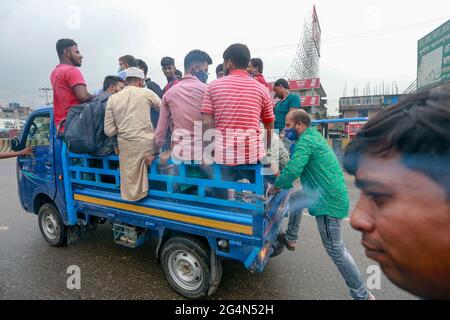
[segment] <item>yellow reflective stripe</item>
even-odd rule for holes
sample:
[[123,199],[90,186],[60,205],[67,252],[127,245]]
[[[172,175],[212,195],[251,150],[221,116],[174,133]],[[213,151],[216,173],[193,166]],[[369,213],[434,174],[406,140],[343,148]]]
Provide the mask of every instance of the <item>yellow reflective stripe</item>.
[[252,226],[249,226],[221,221],[203,218],[162,210],[156,209],[130,204],[113,201],[97,198],[76,194],[75,193],[74,199],[78,201],[119,209],[156,217],[168,219],[207,227],[249,235],[253,235]]

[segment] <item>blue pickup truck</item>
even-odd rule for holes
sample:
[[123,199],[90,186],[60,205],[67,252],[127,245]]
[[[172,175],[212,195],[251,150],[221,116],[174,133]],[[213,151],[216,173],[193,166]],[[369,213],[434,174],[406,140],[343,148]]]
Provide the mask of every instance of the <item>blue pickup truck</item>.
[[[239,261],[252,272],[262,272],[270,257],[281,253],[283,247],[277,240],[282,220],[288,208],[286,190],[272,197],[265,197],[265,177],[260,165],[235,167],[252,176],[251,183],[243,183],[222,179],[222,166],[214,165],[214,178],[204,179],[190,175],[192,165],[182,164],[173,172],[162,171],[156,160],[149,171],[150,190],[147,198],[133,203],[122,200],[120,196],[120,165],[117,155],[97,158],[82,154],[74,154],[68,151],[66,144],[57,136],[53,118],[53,107],[38,107],[30,116],[21,135],[13,141],[13,149],[18,150],[30,145],[35,146],[35,152],[30,156],[17,158],[17,178],[21,206],[28,212],[38,216],[38,225],[45,240],[51,245],[57,247],[77,242],[83,231],[99,224],[110,223],[114,242],[133,249],[151,237],[158,238],[155,255],[170,285],[182,296],[195,299],[211,295],[217,290],[221,280],[223,259],[231,259]],[[216,189],[235,190],[236,200],[217,199],[206,190]]]

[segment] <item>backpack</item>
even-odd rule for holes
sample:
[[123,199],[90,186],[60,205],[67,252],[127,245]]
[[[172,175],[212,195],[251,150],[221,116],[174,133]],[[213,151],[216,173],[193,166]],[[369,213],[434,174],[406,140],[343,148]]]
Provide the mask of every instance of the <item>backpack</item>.
[[103,156],[113,153],[114,139],[107,137],[104,132],[104,124],[105,108],[109,95],[108,95],[98,97],[91,101],[80,105],[71,107],[68,113],[65,121],[64,138],[70,152],[81,154],[89,154],[93,156]]

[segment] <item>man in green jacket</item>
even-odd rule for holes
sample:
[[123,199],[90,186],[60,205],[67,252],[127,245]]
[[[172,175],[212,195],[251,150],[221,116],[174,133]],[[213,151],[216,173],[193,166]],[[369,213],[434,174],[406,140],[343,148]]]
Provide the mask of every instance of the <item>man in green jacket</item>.
[[[342,170],[334,153],[322,135],[316,130],[310,127],[311,120],[308,114],[303,110],[296,110],[288,113],[286,120],[285,138],[296,142],[295,151],[290,161],[284,169],[269,193],[275,193],[282,189],[291,189],[294,181],[300,177],[304,197],[298,197],[290,200],[291,211],[287,233],[280,237],[290,251],[294,251],[303,210],[296,208],[305,206],[309,209],[309,213],[315,217],[323,245],[344,278],[353,299],[374,299],[373,295],[368,291],[364,284],[360,273],[352,257],[347,250],[342,238],[342,219],[348,216],[349,206],[349,200],[347,188]],[[307,198],[306,202],[300,198]]]

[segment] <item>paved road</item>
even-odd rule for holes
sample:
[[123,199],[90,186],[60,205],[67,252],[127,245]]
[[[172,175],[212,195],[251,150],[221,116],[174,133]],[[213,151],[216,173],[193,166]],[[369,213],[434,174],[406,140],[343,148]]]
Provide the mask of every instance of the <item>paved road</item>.
[[[114,244],[112,240],[112,231],[108,224],[102,226],[94,233],[87,235],[76,245],[60,248],[49,247],[40,233],[37,223],[37,217],[23,211],[18,202],[14,160],[2,160],[0,166],[0,299],[181,299],[178,295],[169,287],[160,268],[154,257],[155,242],[149,242],[137,249],[128,249]],[[271,260],[262,274],[251,274],[239,263],[230,262],[224,263],[224,272],[221,286],[212,299],[350,299],[343,280],[323,249],[313,217],[305,216],[301,228],[302,241],[296,252],[285,251],[282,255]],[[360,235],[345,222],[344,234],[349,250],[353,255],[365,277],[369,276],[365,270],[375,263],[366,258],[360,243]],[[410,295],[397,288],[382,275],[381,290],[373,290],[378,299],[415,299]],[[66,272],[69,265],[80,266],[82,275],[81,290],[69,291],[66,286],[68,276]],[[358,193],[352,186],[351,193],[353,205]]]

